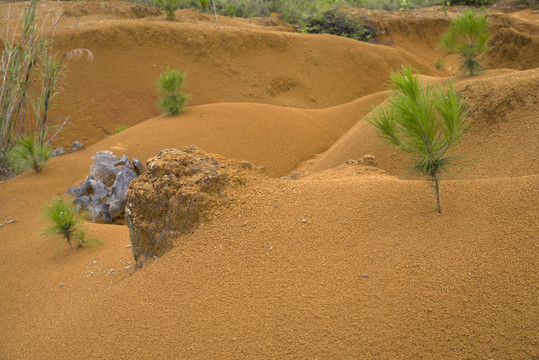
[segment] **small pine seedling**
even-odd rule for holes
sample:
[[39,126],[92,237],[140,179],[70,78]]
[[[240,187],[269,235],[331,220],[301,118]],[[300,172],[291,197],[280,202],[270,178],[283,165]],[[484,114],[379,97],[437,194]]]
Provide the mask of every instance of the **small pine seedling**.
[[442,209],[440,201],[439,177],[442,170],[447,171],[447,167],[454,164],[455,156],[454,151],[455,147],[464,135],[468,124],[465,104],[450,81],[445,87],[440,85],[433,88],[420,86],[417,75],[412,75],[411,66],[402,66],[402,71],[391,74],[391,87],[393,91],[385,106],[379,106],[373,110],[367,119],[378,131],[382,139],[398,149],[407,153],[415,164],[413,169],[433,181],[436,194],[437,211],[441,213]]
[[100,241],[87,237],[83,228],[85,215],[77,213],[75,206],[70,198],[63,197],[54,198],[52,202],[45,207],[43,211],[43,216],[50,226],[42,232],[42,236],[64,240],[71,248],[78,248],[87,245],[92,245],[103,244]]
[[158,87],[161,94],[161,99],[157,106],[170,115],[175,115],[180,113],[184,110],[186,101],[190,99],[191,95],[183,94],[182,92],[185,86],[184,82],[186,74],[174,69],[167,68],[167,70],[162,74],[160,76],[158,80]]
[[440,58],[438,58],[436,64],[435,62],[435,67],[439,70],[443,68],[443,60]]
[[165,10],[167,20],[171,21],[175,20],[175,12],[179,7],[179,3],[178,5],[179,0],[154,0],[154,3],[161,8]]
[[469,10],[453,20],[447,32],[443,35],[440,46],[446,52],[460,55],[461,59],[461,71],[469,73],[470,77],[476,75],[483,70],[482,65],[475,59],[480,55],[489,50],[488,44],[489,34],[487,19],[488,14],[480,15],[471,10]]

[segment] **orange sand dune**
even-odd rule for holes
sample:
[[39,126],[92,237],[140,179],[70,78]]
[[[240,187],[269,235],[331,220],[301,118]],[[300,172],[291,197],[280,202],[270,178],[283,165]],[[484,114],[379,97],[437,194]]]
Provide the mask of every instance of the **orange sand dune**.
[[[537,359],[537,317],[539,181],[537,163],[539,71],[491,70],[480,77],[456,79],[457,86],[473,107],[471,132],[463,147],[470,165],[457,171],[459,181],[445,180],[441,182],[443,214],[435,213],[433,191],[425,180],[398,180],[408,167],[405,157],[377,144],[372,129],[362,119],[372,106],[387,99],[387,74],[410,60],[426,82],[446,81],[449,71],[434,69],[436,37],[446,23],[428,16],[440,9],[386,14],[387,37],[398,42],[398,48],[366,44],[330,36],[293,34],[276,19],[220,19],[223,25],[219,31],[210,17],[190,10],[178,12],[178,22],[170,23],[144,7],[120,2],[63,3],[40,1],[40,15],[51,9],[65,13],[57,31],[57,49],[87,47],[94,52],[94,61],[72,60],[54,114],[60,119],[69,114],[72,121],[57,144],[65,146],[77,138],[89,146],[84,150],[52,159],[41,173],[27,172],[0,185],[0,224],[9,219],[18,220],[0,227],[0,359],[247,359],[260,358]],[[41,210],[54,197],[86,178],[95,152],[109,150],[145,161],[163,149],[190,145],[266,168],[268,177],[255,172],[243,188],[238,202],[178,241],[178,247],[134,273],[127,226],[87,223],[88,231],[105,245],[73,251],[63,244],[43,241]],[[187,112],[175,117],[156,116],[155,80],[167,65],[189,71],[188,91],[194,95]],[[528,36],[525,24],[537,24],[537,16],[530,12],[498,15],[501,23]],[[342,163],[366,154],[376,155],[380,169]],[[297,169],[315,172],[298,180],[276,179]],[[521,69],[500,50],[495,61]],[[81,13],[73,43],[68,41]],[[128,125],[129,129],[114,135],[119,125]],[[6,13],[0,12],[2,29]],[[525,67],[534,62],[527,57]]]
[[92,144],[115,131],[121,125],[130,126],[157,115],[157,103],[156,80],[167,66],[186,71],[188,75],[186,92],[193,95],[190,106],[224,102],[251,102],[301,108],[324,108],[350,102],[366,95],[385,90],[385,82],[388,74],[403,63],[412,62],[420,72],[430,75],[436,74],[437,70],[414,60],[415,56],[394,48],[369,44],[332,36],[318,36],[229,28],[202,27],[190,24],[171,24],[160,20],[127,20],[109,25],[91,25],[77,31],[73,41],[69,41],[72,31],[57,32],[56,43],[63,50],[82,47],[90,49],[95,57],[92,63],[80,59],[70,61],[65,85],[53,113],[61,118],[70,114],[73,123],[65,129],[64,138],[58,142],[67,146],[76,134],[83,143]]

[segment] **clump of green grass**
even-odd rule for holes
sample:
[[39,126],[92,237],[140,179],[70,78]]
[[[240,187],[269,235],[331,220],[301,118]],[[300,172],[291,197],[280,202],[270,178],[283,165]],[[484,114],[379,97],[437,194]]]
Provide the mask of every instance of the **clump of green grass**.
[[122,125],[118,127],[115,129],[116,134],[117,133],[119,133],[127,129],[128,127],[124,125]]
[[391,74],[391,87],[393,91],[385,106],[379,106],[369,115],[368,120],[379,132],[381,139],[398,149],[407,153],[415,164],[413,169],[422,175],[427,176],[434,184],[436,199],[437,211],[441,213],[440,191],[439,180],[441,172],[456,164],[456,147],[466,132],[468,123],[464,100],[461,98],[451,82],[444,86],[440,85],[433,88],[419,85],[418,76],[413,74],[410,66],[402,66],[402,70]]
[[476,58],[489,49],[488,42],[490,35],[487,20],[487,14],[479,14],[472,10],[468,10],[458,17],[453,20],[448,31],[444,34],[440,43],[440,47],[445,51],[452,54],[458,54],[461,58],[461,71],[466,72],[471,76],[476,75],[484,69]]
[[184,82],[187,74],[174,69],[167,68],[167,70],[161,74],[158,80],[158,86],[161,98],[158,104],[158,107],[170,115],[175,115],[181,113],[185,108],[185,103],[192,97],[187,94],[182,94],[185,86]]
[[84,227],[85,218],[84,213],[79,214],[76,210],[76,208],[71,199],[66,197],[59,197],[53,199],[51,203],[46,206],[43,211],[43,215],[49,226],[43,231],[42,236],[59,240],[68,244],[72,248],[79,248],[86,245],[97,245],[103,243],[95,239],[87,237]]
[[47,162],[52,156],[53,149],[48,145],[49,144],[37,142],[35,134],[26,134],[19,138],[8,157],[8,160],[13,168],[19,168],[24,171],[29,168],[33,168],[35,172],[39,172],[43,170]]

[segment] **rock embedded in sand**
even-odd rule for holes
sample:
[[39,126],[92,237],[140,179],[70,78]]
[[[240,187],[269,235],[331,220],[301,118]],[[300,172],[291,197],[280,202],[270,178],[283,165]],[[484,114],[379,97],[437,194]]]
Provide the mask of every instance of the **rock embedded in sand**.
[[63,155],[67,153],[65,149],[62,147],[55,149],[52,152],[52,157],[55,157]]
[[79,185],[68,189],[67,194],[75,196],[74,203],[78,205],[89,213],[93,222],[111,223],[116,219],[122,218],[125,210],[127,190],[130,182],[137,177],[129,160],[125,155],[120,159],[113,153],[109,151],[102,151],[97,153],[93,156],[94,162],[90,168],[90,173],[86,180]]
[[224,159],[204,152],[194,147],[180,149],[162,150],[157,157],[148,160],[146,172],[131,183],[127,196],[126,218],[129,229],[133,255],[139,267],[148,259],[160,256],[172,248],[176,239],[182,234],[187,233],[198,226],[201,222],[210,218],[212,209],[228,205],[231,201],[230,190],[244,183],[244,179],[239,172],[240,166],[233,166]]
[[85,145],[82,143],[78,141],[75,141],[72,145],[69,152],[72,153],[74,152],[82,149],[85,148]]
[[361,165],[365,165],[375,167],[377,167],[377,162],[375,156],[371,155],[365,155],[358,159],[357,163]]

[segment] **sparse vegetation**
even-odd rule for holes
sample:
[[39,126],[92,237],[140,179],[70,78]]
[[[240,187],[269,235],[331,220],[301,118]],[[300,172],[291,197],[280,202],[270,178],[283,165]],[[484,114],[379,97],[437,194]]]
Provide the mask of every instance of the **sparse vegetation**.
[[[0,177],[11,177],[26,167],[21,166],[20,158],[28,160],[36,171],[40,171],[46,163],[49,141],[48,132],[51,128],[60,127],[59,131],[64,124],[54,125],[47,116],[52,102],[57,94],[57,89],[62,78],[62,72],[65,66],[64,60],[85,54],[91,59],[92,55],[88,49],[76,49],[59,56],[52,52],[51,40],[43,36],[35,22],[37,0],[32,0],[25,9],[22,15],[20,28],[11,30],[19,32],[20,36],[17,42],[10,40],[8,32],[0,40],[4,47],[0,64],[1,85],[0,92]],[[58,18],[53,21],[52,28],[56,26]]]
[[487,20],[487,14],[477,14],[475,11],[469,10],[453,20],[450,27],[443,37],[440,44],[441,48],[449,53],[461,55],[461,70],[472,76],[477,74],[483,70],[482,65],[475,59],[480,55],[489,49],[488,43],[489,35]]
[[70,198],[65,197],[53,198],[51,203],[47,205],[43,211],[43,216],[50,226],[43,231],[42,236],[64,241],[72,248],[78,248],[87,245],[92,245],[103,244],[100,241],[87,237],[83,227],[84,221],[84,213],[77,213],[75,206]]
[[407,15],[408,15],[411,8],[411,5],[409,0],[400,0],[400,6],[401,6],[399,10],[401,11],[405,11]]
[[441,9],[445,16],[448,16],[447,10],[447,6],[450,6],[450,1],[444,2],[446,1],[442,1],[441,8]]
[[351,16],[344,12],[336,9],[326,9],[326,10],[309,15],[301,18],[299,24],[298,31],[304,33],[331,34],[345,37],[361,41],[372,42],[377,32],[373,26],[364,25],[359,18]]
[[[405,0],[406,6],[403,8],[403,0],[315,0],[311,1],[297,0],[214,0],[215,4],[215,9],[218,14],[226,16],[245,17],[267,17],[273,12],[279,13],[287,23],[298,23],[302,16],[319,12],[332,7],[357,7],[369,9],[398,10],[402,8],[409,10],[422,7],[440,5],[444,2],[441,0]],[[178,8],[194,8],[204,12],[212,12],[213,8],[208,5],[208,0],[183,0],[178,3]],[[461,0],[461,4],[466,4],[476,6],[486,5],[492,2],[491,0]],[[153,0],[127,0],[148,5],[154,5]]]
[[443,62],[442,58],[438,58],[436,64],[435,62],[435,67],[439,70],[443,68]]
[[35,172],[40,172],[45,166],[47,162],[52,156],[52,148],[45,143],[40,142],[36,140],[36,136],[33,134],[26,134],[18,139],[16,144],[13,148],[8,157],[11,166],[20,172],[32,167]]
[[179,0],[154,0],[155,5],[164,10],[166,14],[166,19],[170,21],[176,20],[175,19],[175,11],[180,8],[180,4]]
[[433,181],[436,195],[437,211],[441,212],[439,179],[440,173],[454,164],[455,155],[454,150],[465,133],[467,126],[467,113],[464,102],[454,88],[451,82],[444,86],[429,87],[420,85],[417,75],[412,74],[412,70],[409,65],[403,67],[401,71],[391,74],[391,87],[393,91],[385,106],[379,106],[375,108],[367,120],[377,128],[382,139],[398,149],[407,153],[415,164],[413,169],[423,175],[428,177]]
[[158,105],[160,109],[164,110],[167,114],[172,115],[179,114],[184,110],[186,101],[190,99],[191,95],[183,94],[182,92],[185,86],[184,82],[185,80],[186,74],[174,69],[171,69],[167,67],[167,69],[164,73],[160,75],[158,82],[159,91],[161,95],[161,99]]
[[128,127],[124,125],[122,125],[118,127],[115,129],[116,134],[117,133],[119,133],[127,129]]
[[452,4],[455,5],[464,5],[480,7],[483,6],[490,4],[494,1],[492,0],[453,0]]

